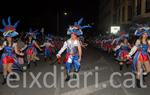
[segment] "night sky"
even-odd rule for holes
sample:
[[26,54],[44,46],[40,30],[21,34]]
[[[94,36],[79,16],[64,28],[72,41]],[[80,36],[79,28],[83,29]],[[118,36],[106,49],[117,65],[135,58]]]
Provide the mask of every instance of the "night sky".
[[[58,13],[59,15],[59,23],[60,31],[65,31],[64,29],[68,27],[69,24],[73,24],[73,22],[81,18],[82,17],[84,17],[86,21],[85,23],[89,22],[87,23],[91,24],[93,22],[96,24],[94,25],[95,27],[98,20],[98,14],[99,0],[54,0],[54,2],[51,1],[53,0],[40,0],[32,1],[34,0],[27,1],[27,0],[22,1],[22,0],[16,2],[15,0],[2,0],[4,1],[0,1],[1,6],[0,7],[0,20],[3,18],[8,18],[6,17],[11,16],[13,20],[19,20],[21,21],[19,29],[26,31],[27,29],[31,27],[38,28],[45,27],[45,30],[49,32],[52,32],[52,34],[55,34],[55,31],[57,31],[57,27]],[[66,17],[63,12],[67,12],[68,14]],[[0,27],[1,29],[1,24]]]

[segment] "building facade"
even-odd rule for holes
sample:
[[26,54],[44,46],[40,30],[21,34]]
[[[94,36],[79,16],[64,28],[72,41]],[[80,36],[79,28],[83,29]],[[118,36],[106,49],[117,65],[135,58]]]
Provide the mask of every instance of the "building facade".
[[100,12],[99,21],[100,19],[99,24],[99,30],[102,31],[111,31],[109,30],[111,26],[120,26],[122,31],[128,31],[128,28],[131,24],[136,23],[145,23],[150,22],[150,0],[105,0],[105,2],[101,0],[100,5],[100,9],[99,7]]

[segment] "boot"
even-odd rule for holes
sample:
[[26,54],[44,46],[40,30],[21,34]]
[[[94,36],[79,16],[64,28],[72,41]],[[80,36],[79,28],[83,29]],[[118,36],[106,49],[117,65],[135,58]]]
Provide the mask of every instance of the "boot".
[[68,74],[67,77],[65,80],[67,83],[70,79],[70,76]]
[[120,65],[120,71],[124,70],[123,69],[123,65]]
[[75,74],[73,74],[73,78],[76,79],[77,79],[77,75]]
[[27,69],[30,69],[30,64],[28,64],[27,67]]
[[142,79],[143,77],[143,82],[146,82],[146,79],[149,75],[149,73],[145,73],[147,72],[143,73]]
[[7,77],[3,76],[3,80],[2,85],[5,85],[7,82]]
[[126,67],[129,68],[129,64],[127,62]]
[[136,79],[136,86],[139,88],[141,88],[140,81],[139,79]]

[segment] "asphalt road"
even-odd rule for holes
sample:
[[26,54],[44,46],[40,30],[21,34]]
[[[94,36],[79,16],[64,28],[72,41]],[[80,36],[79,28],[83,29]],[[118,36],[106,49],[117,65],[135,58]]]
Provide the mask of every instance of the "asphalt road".
[[[30,69],[23,73],[17,71],[18,75],[19,73],[20,81],[14,81],[10,83],[14,85],[19,85],[19,87],[15,88],[11,88],[7,85],[3,86],[0,83],[0,95],[141,95],[146,94],[144,95],[149,95],[149,88],[142,89],[134,88],[126,88],[123,84],[123,83],[126,79],[131,78],[131,76],[123,75],[127,72],[130,72],[130,68],[125,67],[124,65],[123,71],[119,71],[119,66],[110,54],[107,54],[107,53],[93,47],[89,47],[83,51],[83,56],[81,64],[81,69],[79,73],[78,78],[76,79],[70,78],[72,79],[68,82],[64,82],[65,76],[65,64],[60,64],[54,63],[56,64],[50,64],[53,62],[47,62],[47,63],[42,60],[38,62],[38,66],[36,68],[33,64]],[[114,88],[110,82],[111,75],[115,72],[116,72],[121,74],[121,76],[118,75],[113,78],[113,84],[117,85],[121,83],[121,86],[117,88]],[[2,81],[2,77],[0,74],[0,82]],[[43,80],[44,80],[48,83],[46,84],[48,85],[44,84]],[[54,74],[55,78],[51,76]],[[45,79],[46,73],[48,77],[46,77]],[[148,80],[148,84],[150,84]],[[130,84],[130,83],[131,82],[127,83]]]

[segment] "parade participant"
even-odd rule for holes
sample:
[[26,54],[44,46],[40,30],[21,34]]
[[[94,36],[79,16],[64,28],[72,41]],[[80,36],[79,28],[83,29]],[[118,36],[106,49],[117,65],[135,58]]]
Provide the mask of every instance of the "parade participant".
[[52,55],[52,47],[56,47],[51,43],[52,39],[48,37],[46,37],[46,39],[47,41],[42,45],[39,47],[45,47],[44,51],[44,55],[45,61],[47,61],[49,57],[50,59]]
[[124,69],[123,68],[123,65],[125,62],[128,68],[128,64],[131,63],[131,58],[129,63],[127,56],[128,55],[131,48],[131,47],[130,43],[129,43],[127,38],[123,38],[121,43],[115,48],[115,51],[118,52],[117,59],[116,57],[117,61],[119,61],[120,66],[120,70]]
[[79,42],[80,40],[81,47],[85,48],[89,45],[88,44],[84,42],[84,37],[82,36],[80,37],[79,38]]
[[2,24],[4,25],[4,29],[1,29],[1,32],[3,32],[3,37],[4,35],[5,40],[1,46],[0,45],[0,50],[4,49],[4,52],[3,52],[1,60],[2,60],[3,68],[3,76],[4,80],[2,84],[2,85],[6,84],[7,75],[11,73],[12,71],[12,67],[13,65],[16,61],[15,54],[22,56],[25,54],[21,53],[19,52],[21,51],[18,51],[17,45],[18,44],[13,41],[13,37],[15,37],[19,34],[16,32],[16,28],[19,22],[19,21],[17,22],[13,25],[11,25],[11,20],[9,19],[11,19],[9,16],[8,21],[8,26],[6,23],[4,19],[3,18]]
[[107,50],[109,54],[111,54],[113,50],[113,46],[112,43],[114,39],[114,36],[112,35],[110,35],[109,39],[107,41]]
[[36,67],[37,65],[36,61],[40,60],[37,56],[37,52],[36,48],[38,48],[41,52],[42,50],[35,40],[36,36],[37,29],[36,31],[32,31],[32,29],[30,29],[30,30],[26,35],[25,37],[27,38],[25,45],[26,44],[21,50],[22,51],[26,50],[26,52],[27,58],[26,56],[27,60],[27,64],[28,62],[27,68],[30,68],[30,64],[32,61],[35,65]]
[[[150,61],[149,57],[150,47],[149,48],[150,44],[150,40],[148,40],[148,37],[150,37],[150,28],[147,26],[142,27],[138,28],[135,32],[135,36],[139,36],[140,37],[136,42],[134,46],[131,50],[128,56],[128,57],[132,57],[134,54],[133,60],[133,64],[132,68],[133,66],[132,70],[135,74],[136,72],[136,83],[138,88],[142,88],[141,87],[140,83],[144,81],[140,81],[144,78],[141,78],[142,75],[142,77],[147,75],[150,71]],[[146,73],[143,73],[144,72]]]
[[[69,81],[70,79],[70,75],[72,63],[74,65],[75,73],[76,73],[78,73],[80,69],[80,64],[82,56],[82,50],[78,37],[79,36],[83,35],[82,29],[90,27],[88,26],[81,26],[81,21],[82,23],[83,18],[82,18],[72,26],[70,26],[67,32],[68,35],[71,35],[71,38],[64,42],[64,44],[60,51],[58,52],[57,56],[58,60],[60,58],[62,53],[67,49],[66,60],[66,66],[67,76],[66,81]],[[77,77],[76,74],[74,74],[73,77],[75,78]]]

